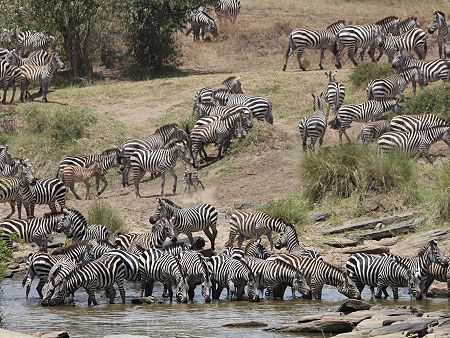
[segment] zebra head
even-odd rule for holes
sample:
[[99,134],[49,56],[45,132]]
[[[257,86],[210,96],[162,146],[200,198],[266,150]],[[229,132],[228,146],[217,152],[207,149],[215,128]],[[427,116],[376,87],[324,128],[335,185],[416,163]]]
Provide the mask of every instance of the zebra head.
[[212,284],[209,271],[206,260],[205,259],[201,254],[197,252],[198,260],[202,266],[203,270],[203,279],[201,285],[201,291],[202,295],[204,298],[206,303],[212,302],[211,301],[211,296]]
[[162,218],[171,218],[173,215],[173,211],[171,207],[170,209],[170,205],[169,200],[165,199],[157,198],[156,200],[158,204],[153,214],[153,215],[150,216],[149,221],[150,224],[156,224],[156,222]]
[[215,38],[219,36],[217,25],[214,20],[210,20],[208,23],[208,25],[206,27],[206,31],[212,34]]
[[260,300],[259,293],[259,285],[258,281],[260,277],[261,276],[257,273],[254,274],[250,271],[249,270],[247,284],[248,294],[249,300],[254,301],[258,301]]
[[241,86],[240,77],[238,77],[232,76],[234,77],[230,77],[225,80],[224,80],[222,84],[225,84],[228,88],[230,92],[238,94],[243,94],[243,92]]
[[64,219],[61,220],[57,227],[57,232],[62,233],[66,234],[67,238],[72,238],[76,234],[75,230],[82,228],[87,228],[87,222],[84,216],[78,211],[74,209],[64,209],[63,212],[65,215]]
[[31,185],[34,185],[36,182],[36,180],[33,175],[31,169],[31,168],[25,161],[21,163],[18,168],[18,174],[19,180],[23,183]]
[[392,61],[392,68],[396,69],[397,70],[405,67],[406,62],[409,57],[409,55],[407,51],[402,47],[398,48],[397,46],[396,52],[394,54]]
[[176,296],[177,301],[181,303],[187,303],[188,301],[188,292],[189,286],[186,280],[186,276],[179,260],[177,257],[173,256],[174,261],[175,260],[177,268],[174,272],[175,274],[176,283],[177,287]]
[[59,53],[54,53],[51,57],[49,62],[48,65],[51,69],[64,69],[65,65],[64,64],[61,60],[58,54]]
[[266,259],[271,256],[271,255],[261,243],[261,238],[257,239],[259,240],[249,242],[244,249],[245,255],[262,259]]
[[437,29],[446,24],[445,18],[445,14],[443,12],[439,11],[433,11],[433,15],[431,21],[428,26],[427,30],[429,34],[433,34]]
[[0,162],[4,164],[10,165],[14,165],[15,163],[15,162],[10,154],[9,155],[8,149],[8,145],[1,145],[0,148]]
[[414,80],[418,83],[420,87],[425,87],[428,85],[428,81],[424,74],[424,72],[418,67],[414,67],[412,70],[413,73],[412,74],[414,78]]
[[[419,252],[418,255],[420,257],[424,257],[430,262],[439,264],[445,267],[449,266],[448,265],[448,262],[444,255],[443,255],[438,247],[438,244],[436,240],[432,240],[427,243],[424,246]],[[447,129],[447,133],[448,135],[448,131]]]
[[339,292],[347,297],[351,299],[361,299],[361,295],[355,283],[348,275],[346,271],[342,271],[342,281],[338,283],[337,288],[338,292]]
[[311,289],[306,279],[305,274],[303,269],[301,269],[296,271],[292,287],[293,285],[294,290],[299,292],[300,293],[305,296],[309,296],[310,292],[311,294]]
[[418,300],[422,299],[422,292],[420,287],[420,283],[421,283],[420,279],[418,276],[418,271],[414,274],[408,269],[407,268],[407,272],[408,284],[409,292],[412,296]]
[[169,220],[166,218],[160,218],[152,228],[152,232],[155,232],[160,231],[162,235],[161,237],[167,238],[172,239],[175,235],[173,225],[173,221],[176,219],[173,217]]
[[253,125],[252,118],[253,116],[251,111],[248,107],[244,107],[243,105],[241,112],[242,112],[241,117],[241,124],[243,129],[247,132],[251,129]]
[[375,32],[375,40],[376,44],[380,47],[383,47],[385,45],[386,37],[384,33],[380,30],[379,30]]

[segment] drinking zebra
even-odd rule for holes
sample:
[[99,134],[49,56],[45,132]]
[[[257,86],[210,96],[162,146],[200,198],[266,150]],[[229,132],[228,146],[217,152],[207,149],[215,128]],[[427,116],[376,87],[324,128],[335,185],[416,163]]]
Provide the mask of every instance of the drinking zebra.
[[219,91],[228,91],[234,94],[243,94],[242,88],[241,86],[240,77],[233,76],[224,80],[221,84],[208,88],[203,88],[196,92],[194,99],[194,112],[197,104],[211,104],[213,100],[213,96],[214,92]]
[[226,19],[232,22],[233,23],[235,22],[240,12],[240,0],[218,0],[216,5],[214,9],[217,16],[219,20]]
[[285,62],[282,70],[285,71],[287,66],[288,60],[294,51],[297,50],[297,58],[300,69],[304,71],[306,70],[302,63],[301,58],[305,49],[320,49],[320,58],[319,65],[320,69],[323,69],[322,63],[324,58],[325,50],[329,50],[334,55],[336,68],[341,68],[341,64],[339,58],[339,48],[337,40],[337,34],[346,26],[345,21],[340,20],[330,25],[324,30],[300,29],[295,30],[290,33],[288,43],[288,47],[285,58]]
[[57,179],[44,179],[36,180],[33,176],[30,167],[24,163],[19,166],[18,171],[20,183],[20,194],[22,202],[26,210],[28,219],[34,217],[34,209],[36,204],[48,204],[52,213],[56,212],[56,207],[55,203],[58,202],[62,211],[65,207],[66,188],[61,180]]
[[56,38],[52,36],[47,35],[41,32],[29,31],[23,31],[17,27],[15,34],[17,38],[18,42],[19,50],[20,55],[24,55],[28,52],[31,52],[37,50],[45,50],[49,46],[54,46],[56,43]]
[[400,73],[394,74],[384,78],[371,80],[368,84],[366,88],[367,95],[369,100],[389,98],[394,98],[398,93],[400,96],[400,102],[404,102],[405,98],[404,92],[408,84],[412,81],[414,95],[416,95],[416,82],[422,87],[429,85],[420,68],[416,67],[403,69]]
[[87,221],[83,214],[77,210],[70,208],[62,210],[67,216],[64,221],[63,220],[58,228],[58,232],[63,232],[66,236],[74,241],[96,240],[98,242],[108,242],[109,233],[106,227],[103,225],[96,224],[88,225]]
[[279,261],[289,265],[298,270],[303,270],[307,282],[311,289],[311,295],[312,299],[322,299],[322,289],[325,284],[335,286],[340,293],[352,299],[360,299],[360,294],[354,282],[349,278],[348,274],[335,266],[321,260],[317,259],[289,254],[279,254],[266,259],[270,261]]
[[339,109],[342,105],[345,98],[345,87],[343,84],[336,81],[336,71],[333,71],[333,74],[330,70],[330,72],[324,74],[328,77],[328,83],[327,88],[325,94],[325,99],[328,105],[327,114],[330,110],[330,108],[335,115]]
[[8,202],[11,208],[11,212],[4,218],[9,219],[16,211],[16,203],[17,205],[18,219],[21,219],[22,202],[20,195],[20,181],[18,178],[14,178],[0,177],[0,203]]
[[43,102],[48,102],[47,97],[48,87],[50,82],[53,77],[54,73],[57,69],[62,69],[65,67],[63,62],[60,59],[57,53],[54,53],[51,57],[47,65],[43,66],[35,66],[30,64],[26,64],[20,67],[23,76],[21,86],[21,93],[20,98],[21,102],[24,102],[24,95],[28,88],[29,84],[34,84],[39,83],[42,87]]
[[444,126],[449,126],[450,124],[444,119],[437,116],[433,114],[426,114],[422,115],[405,115],[395,116],[391,121],[391,127],[392,131],[399,132],[408,133],[412,133],[416,131],[420,131],[435,127]]
[[423,290],[424,294],[428,296],[428,297],[432,296],[432,292],[429,289],[434,280],[447,283],[447,297],[450,298],[450,268],[443,265],[442,264],[432,263],[429,268],[427,277],[424,283]]
[[[68,276],[78,268],[82,266],[83,263],[78,263],[74,260],[68,257],[64,257],[56,262],[51,269],[48,274],[47,279],[43,287],[43,292],[41,304],[43,306],[49,306],[50,300],[52,296],[55,291],[56,286],[62,284],[68,277]],[[74,298],[74,294],[70,294],[69,298],[72,302]]]
[[[411,294],[417,299],[421,299],[422,296],[419,285],[419,280],[406,266],[387,257],[376,256],[363,253],[355,253],[346,261],[346,270],[350,277],[355,282],[360,294],[366,285],[370,286],[372,291],[372,298],[381,298],[381,294],[389,285],[392,289],[394,299],[399,299],[398,287],[408,287]],[[375,295],[374,291],[374,287],[378,287]]]
[[116,249],[114,249],[107,252],[102,256],[107,257],[113,256],[120,258],[125,268],[124,279],[131,282],[137,282],[141,280],[140,270],[139,268],[140,260],[140,256],[136,254]]
[[249,242],[244,248],[244,252],[245,256],[253,257],[262,259],[266,259],[273,255],[261,244],[261,238],[257,239],[259,240],[254,240]]
[[437,31],[437,38],[439,53],[439,58],[444,58],[443,49],[443,45],[445,42],[450,40],[450,21],[446,21],[445,13],[441,11],[433,11],[433,15],[431,21],[428,26],[427,30],[430,35]]
[[385,120],[377,120],[379,121],[374,121],[366,123],[361,127],[360,133],[358,136],[358,140],[361,140],[363,144],[368,144],[373,142],[379,138],[383,134],[387,132],[391,131],[391,121]]
[[186,36],[193,32],[193,41],[200,40],[200,34],[203,41],[204,39],[205,32],[213,35],[213,37],[218,37],[218,31],[216,23],[213,18],[212,18],[206,13],[202,10],[195,10],[190,16],[188,20],[189,24],[189,28],[186,33]]
[[[421,28],[415,28],[405,33],[395,36],[386,35],[379,30],[375,40],[377,44],[386,54],[388,58],[388,62],[391,63],[393,59],[395,53],[397,49],[402,47],[410,54],[413,50],[417,55],[420,60],[425,60],[427,52],[427,34]],[[379,58],[376,60],[379,61]]]
[[175,140],[166,145],[164,149],[145,150],[141,149],[137,149],[130,157],[130,166],[134,184],[136,197],[141,197],[139,189],[139,184],[146,172],[157,173],[161,173],[162,184],[161,185],[161,195],[164,196],[165,177],[167,172],[174,178],[174,182],[172,192],[175,193],[177,185],[177,176],[174,170],[176,163],[179,157],[184,162],[190,162],[189,149],[186,142]]
[[232,247],[236,236],[238,236],[238,247],[240,248],[245,239],[249,238],[258,240],[263,235],[267,236],[270,244],[271,250],[273,250],[272,230],[279,233],[282,232],[287,225],[287,222],[281,218],[274,218],[264,212],[259,211],[254,213],[237,210],[231,215],[229,223],[230,225],[230,232],[228,241],[225,243],[225,247]]
[[193,232],[203,231],[210,241],[212,250],[215,250],[215,241],[217,234],[217,229],[216,229],[218,214],[217,210],[211,204],[202,204],[189,208],[182,208],[171,201],[163,198],[161,199],[157,198],[157,202],[158,204],[153,214],[149,219],[149,222],[153,224],[158,220],[162,218],[170,218],[174,228],[174,235],[172,240],[176,240],[176,239],[180,233],[186,234],[191,244],[195,244],[192,235]]
[[205,189],[202,183],[199,178],[199,174],[197,169],[196,169],[189,163],[190,164],[185,164],[185,170],[183,176],[183,183],[185,187],[183,193],[183,197],[184,197],[187,190],[189,195],[191,192],[191,187],[195,188],[195,193],[200,186],[203,191]]
[[[327,127],[328,115],[328,111],[325,113],[322,107],[321,100],[323,93],[319,95],[312,94],[313,98],[314,113],[306,116],[301,119],[299,123],[299,129],[302,141],[302,146],[305,153],[308,149],[311,151],[315,152],[315,145],[318,139],[320,148],[323,144],[323,140]],[[307,143],[308,138],[310,139],[310,143],[308,147]]]
[[75,182],[83,182],[86,187],[86,195],[85,200],[90,199],[90,189],[91,185],[90,182],[91,178],[95,177],[96,185],[96,195],[99,196],[100,195],[99,188],[99,182],[102,176],[104,176],[106,172],[101,166],[100,161],[95,161],[86,167],[82,167],[75,165],[68,165],[64,167],[61,174],[62,180],[65,186],[69,188],[75,197],[75,198],[79,200],[81,199],[74,189]]
[[197,285],[201,285],[201,292],[206,302],[211,302],[211,289],[212,285],[209,270],[205,258],[199,253],[195,251],[187,250],[180,252],[179,257],[180,263],[183,269],[186,276],[186,281],[189,287],[188,292],[188,299],[192,302],[195,294],[195,288]]
[[416,131],[411,133],[391,132],[386,133],[381,136],[378,141],[378,147],[383,152],[389,152],[395,150],[413,156],[417,159],[421,157],[425,158],[432,165],[433,160],[429,153],[431,145],[441,140],[445,142],[450,148],[450,129],[447,125],[441,127],[435,127],[420,131]]
[[372,121],[381,117],[384,112],[392,110],[397,114],[401,114],[401,107],[399,104],[399,100],[395,99],[382,99],[380,100],[370,100],[360,104],[343,105],[339,110],[335,119],[330,122],[331,128],[339,130],[339,139],[342,144],[342,135],[344,135],[350,144],[350,139],[346,132],[352,122],[364,122],[370,120]]
[[323,256],[318,252],[311,250],[306,249],[299,244],[297,233],[293,225],[289,224],[285,226],[284,231],[280,233],[279,237],[274,247],[279,250],[283,248],[283,247],[287,247],[288,251],[292,254],[316,259],[323,260]]

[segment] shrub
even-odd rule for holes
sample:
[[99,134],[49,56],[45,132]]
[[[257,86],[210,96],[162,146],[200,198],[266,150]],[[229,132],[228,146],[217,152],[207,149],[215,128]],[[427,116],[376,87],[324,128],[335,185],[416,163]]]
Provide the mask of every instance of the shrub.
[[432,194],[433,204],[437,209],[436,214],[436,221],[441,222],[448,222],[450,219],[450,163],[445,163],[437,172],[437,179],[435,185],[432,190]]
[[387,76],[393,73],[392,67],[388,64],[382,63],[383,64],[373,63],[360,63],[352,72],[350,75],[350,79],[355,86],[359,87],[365,85],[371,80],[378,78],[382,78]]
[[68,143],[83,137],[87,127],[97,120],[95,116],[89,111],[85,109],[76,109],[72,108],[72,109],[57,111],[49,117],[48,123],[51,128],[50,133],[51,137],[58,143],[61,145]]
[[402,104],[403,110],[403,114],[413,115],[420,114],[435,114],[450,121],[450,86],[443,84],[430,88],[427,88],[422,90],[414,97],[407,100]]
[[12,252],[8,247],[4,241],[0,238],[0,279],[3,274],[6,268],[6,266],[8,262],[12,257]]
[[111,234],[112,233],[123,232],[125,229],[125,222],[118,210],[112,206],[108,202],[102,201],[95,201],[88,211],[88,219],[89,223],[94,224],[101,224],[105,226]]
[[271,203],[264,211],[273,217],[281,217],[288,222],[293,224],[300,225],[304,224],[308,221],[309,211],[307,202],[301,194],[295,194],[283,199],[277,200]]

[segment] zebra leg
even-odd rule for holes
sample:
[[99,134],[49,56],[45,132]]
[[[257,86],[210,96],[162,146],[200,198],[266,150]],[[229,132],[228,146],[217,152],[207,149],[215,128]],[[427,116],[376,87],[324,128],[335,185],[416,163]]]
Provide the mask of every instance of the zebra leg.
[[46,279],[40,279],[38,284],[36,288],[37,291],[39,295],[40,299],[43,299],[43,295],[42,291],[46,281],[44,280]]
[[358,64],[355,59],[354,55],[355,55],[356,50],[354,46],[352,46],[348,48],[348,56],[354,65],[356,67]]
[[[269,231],[266,235],[270,244],[271,250],[272,252],[273,250],[273,242],[272,231]],[[255,239],[258,240],[258,239],[259,238]]]
[[45,81],[45,82],[41,84],[42,88],[43,102],[48,102],[47,97],[48,89],[48,85],[49,85],[48,81]]
[[2,80],[4,81],[3,85],[3,95],[2,104],[5,104],[6,102],[6,97],[7,91],[9,87],[9,83],[6,80],[6,78]]
[[56,213],[57,211],[55,203],[55,201],[51,201],[48,203],[51,213]]
[[[102,176],[100,176],[100,180],[104,183],[104,185],[102,189],[97,195],[98,196],[100,196],[106,189],[108,185],[108,181],[106,179],[104,175]],[[97,186],[97,190],[98,192],[98,188]]]
[[306,71],[306,70],[301,61],[302,53],[303,55],[304,50],[300,47],[299,49],[298,47],[297,54],[297,58],[299,66],[300,69],[304,71]]
[[88,295],[88,306],[91,306],[92,303],[94,306],[98,305],[98,303],[95,296],[95,290],[88,288],[86,288],[86,291]]
[[443,48],[442,46],[443,44],[442,40],[438,40],[438,46],[439,54],[439,58],[444,58],[445,55],[443,53]]
[[122,301],[123,304],[125,304],[125,297],[124,280],[122,279],[118,279],[117,281],[116,279],[116,284],[117,284]]
[[15,83],[13,85],[13,92],[12,96],[10,100],[10,103],[14,101],[15,96],[16,92],[16,87],[17,87]]
[[9,201],[9,202],[11,209],[11,213],[6,216],[6,219],[9,219],[15,212],[15,207],[16,201]]
[[137,173],[133,173],[134,179],[135,192],[135,196],[140,198],[141,196],[139,190],[139,184],[143,177],[144,177],[145,173],[145,171],[140,168],[134,169],[140,171]]
[[319,66],[322,71],[323,69],[322,63],[324,58],[325,49],[321,49],[320,54],[320,59]]
[[90,186],[91,186],[89,182],[90,181],[86,181],[85,183],[86,189],[86,195],[85,199],[87,200],[90,199]]
[[399,299],[399,291],[398,286],[391,286],[393,293],[393,297],[395,300]]
[[[211,245],[211,250],[215,251],[215,239],[217,234],[217,230],[214,229],[216,228],[212,228],[213,233],[212,234],[208,227],[206,227],[203,231],[207,237],[210,241]],[[191,244],[193,243],[192,241]]]
[[109,304],[114,304],[114,300],[115,298],[116,292],[113,286],[111,285],[105,289],[105,292],[107,296],[109,299]]
[[72,192],[74,196],[77,200],[81,200],[81,198],[79,196],[75,191],[74,186],[74,182],[72,182],[69,184],[69,188],[71,192]]
[[165,285],[164,285],[166,289],[167,287],[170,303],[174,302],[173,301],[173,291],[171,286],[170,283]]
[[427,275],[427,277],[423,282],[421,286],[421,289],[423,289],[423,294],[424,294],[428,297],[432,297],[433,295],[434,294],[430,291],[429,290],[430,287],[434,281],[434,278],[429,275]]
[[190,286],[189,284],[188,297],[189,301],[193,302],[193,301],[195,294],[195,288],[196,286],[192,284]]
[[245,237],[241,234],[239,234],[238,239],[238,248],[241,248],[243,243],[245,239]]
[[172,176],[174,180],[173,189],[172,191],[174,195],[176,193],[177,183],[177,178],[178,178],[173,168],[169,168],[167,169]]

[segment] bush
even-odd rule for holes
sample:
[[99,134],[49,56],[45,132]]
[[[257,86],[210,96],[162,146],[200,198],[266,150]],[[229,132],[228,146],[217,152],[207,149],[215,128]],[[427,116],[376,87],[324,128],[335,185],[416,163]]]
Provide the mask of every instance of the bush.
[[308,220],[309,215],[308,208],[308,204],[304,198],[301,194],[294,194],[287,198],[278,200],[273,202],[266,208],[263,210],[273,217],[281,217],[288,222],[293,224],[300,225],[305,224]]
[[445,163],[437,172],[437,179],[435,185],[432,190],[432,194],[433,204],[437,209],[436,214],[436,222],[448,222],[450,219],[450,163]]
[[112,233],[123,232],[125,229],[125,222],[118,210],[116,209],[107,202],[103,201],[95,201],[88,211],[88,222],[91,224],[101,224],[105,226],[111,234]]
[[411,98],[403,103],[403,114],[413,115],[422,114],[434,114],[446,119],[450,121],[450,86],[447,84],[441,84],[431,88],[427,88],[420,91],[416,96]]
[[393,73],[392,67],[388,64],[382,63],[383,64],[373,63],[360,63],[352,72],[350,75],[350,79],[354,85],[358,87],[365,86],[371,80],[378,78],[382,78],[387,76]]
[[8,262],[12,257],[12,252],[8,247],[4,241],[0,238],[0,280],[6,268]]
[[55,141],[61,145],[77,140],[85,136],[85,131],[87,127],[96,121],[95,117],[92,113],[85,109],[75,109],[70,109],[57,111],[49,117],[48,125],[51,129],[50,134]]

